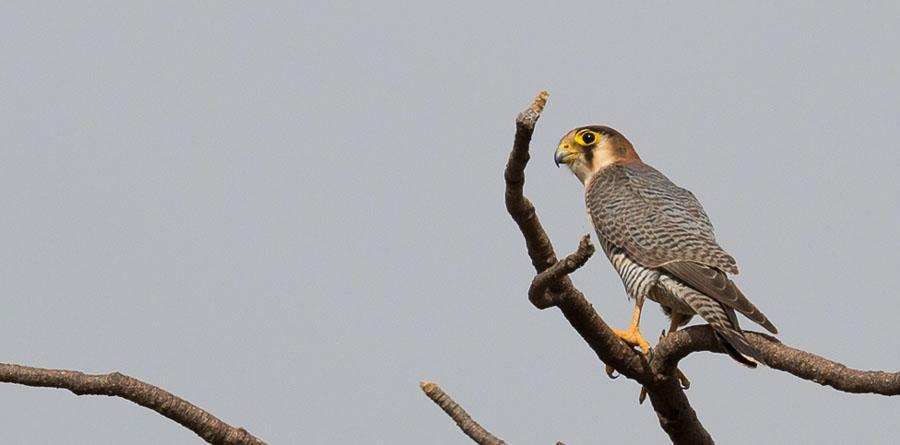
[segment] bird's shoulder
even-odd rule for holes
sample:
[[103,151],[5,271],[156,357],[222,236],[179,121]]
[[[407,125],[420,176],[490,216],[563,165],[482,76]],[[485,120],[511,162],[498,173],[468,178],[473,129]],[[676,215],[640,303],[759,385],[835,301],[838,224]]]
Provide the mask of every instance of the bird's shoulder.
[[677,261],[693,261],[733,273],[737,272],[735,260],[716,243],[712,225],[704,209],[693,193],[675,184],[655,168],[643,163],[613,164],[600,170],[593,175],[585,191],[586,203],[599,236],[629,252],[636,260],[650,268]]

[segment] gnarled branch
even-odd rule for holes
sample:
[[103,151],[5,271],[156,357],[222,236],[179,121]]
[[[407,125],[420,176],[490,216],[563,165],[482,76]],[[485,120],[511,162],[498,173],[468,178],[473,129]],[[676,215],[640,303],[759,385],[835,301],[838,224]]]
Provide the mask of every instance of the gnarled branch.
[[35,387],[45,387],[66,389],[77,395],[100,395],[121,397],[142,406],[153,410],[191,430],[210,444],[221,445],[265,445],[265,443],[242,428],[232,427],[204,410],[164,390],[134,378],[116,372],[100,375],[87,374],[77,371],[37,368],[11,364],[0,364],[0,382],[12,383]]
[[[610,329],[568,276],[586,263],[594,250],[587,236],[583,237],[577,251],[559,262],[553,247],[539,220],[533,204],[524,196],[525,168],[529,159],[529,144],[537,121],[547,102],[548,92],[541,92],[530,107],[518,115],[514,142],[505,171],[506,188],[505,199],[506,208],[524,237],[529,257],[537,273],[529,290],[529,299],[539,310],[556,306],[602,362],[613,367],[622,374],[642,384],[646,389],[661,426],[675,444],[712,444],[713,440],[700,422],[674,372],[680,360],[693,352],[704,351],[724,353],[710,326],[693,326],[666,336],[659,342],[649,362],[639,353],[625,345]],[[783,344],[773,337],[761,333],[747,332],[747,338],[770,367],[788,372],[798,377],[850,393],[900,394],[900,373],[855,370],[833,361]]]

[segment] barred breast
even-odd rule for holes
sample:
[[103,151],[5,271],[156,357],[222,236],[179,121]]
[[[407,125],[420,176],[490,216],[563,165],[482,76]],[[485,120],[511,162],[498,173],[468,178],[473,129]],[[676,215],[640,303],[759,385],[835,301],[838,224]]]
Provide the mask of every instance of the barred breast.
[[600,236],[599,242],[604,252],[623,282],[627,295],[631,298],[636,300],[638,304],[642,304],[646,298],[650,296],[651,292],[657,285],[661,273],[655,269],[642,266],[629,258],[625,250],[614,245]]

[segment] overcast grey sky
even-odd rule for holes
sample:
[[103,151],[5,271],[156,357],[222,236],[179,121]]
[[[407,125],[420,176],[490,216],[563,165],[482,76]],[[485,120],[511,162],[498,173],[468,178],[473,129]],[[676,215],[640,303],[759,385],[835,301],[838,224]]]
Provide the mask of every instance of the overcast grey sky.
[[[780,328],[782,341],[861,368],[899,369],[900,159],[900,7],[889,3],[757,2],[741,7],[715,2],[537,2],[274,3],[180,2],[4,2],[0,7],[0,207],[0,362],[101,372],[119,370],[172,391],[273,443],[467,443],[454,424],[419,392],[418,380],[436,380],[493,432],[514,444],[659,443],[666,440],[649,405],[637,406],[638,384],[605,378],[602,366],[557,311],[536,311],[525,298],[532,272],[521,237],[503,208],[502,172],[514,132],[514,117],[542,87],[553,95],[534,137],[526,187],[558,249],[569,253],[589,228],[577,179],[551,162],[557,140],[572,127],[593,122],[612,125],[631,139],[643,159],[698,196],[742,271],[736,282]],[[721,443],[893,443],[900,434],[900,400],[844,394],[769,369],[747,370],[722,355],[695,354],[681,365],[694,384],[688,393],[702,421]],[[199,438],[155,413],[118,399],[76,397],[64,391],[1,385],[0,424],[4,443],[193,444]],[[632,308],[606,260],[597,256],[573,278],[612,326],[625,327]],[[645,333],[659,332],[667,323],[655,306],[644,315]]]

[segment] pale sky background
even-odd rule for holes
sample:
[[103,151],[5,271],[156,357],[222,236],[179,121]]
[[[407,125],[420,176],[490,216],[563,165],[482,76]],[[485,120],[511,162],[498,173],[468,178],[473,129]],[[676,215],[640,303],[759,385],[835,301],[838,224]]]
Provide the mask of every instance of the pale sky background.
[[[502,173],[514,133],[514,116],[544,87],[553,95],[534,137],[526,187],[559,251],[569,254],[589,228],[577,179],[551,162],[555,144],[572,126],[605,122],[629,136],[644,160],[699,196],[711,217],[722,245],[738,259],[742,272],[736,281],[780,329],[782,341],[862,368],[899,369],[900,163],[900,6],[891,3],[753,2],[741,7],[714,2],[526,2],[286,3],[182,2],[3,2],[0,6],[0,299],[0,362],[98,372],[121,371],[172,391],[272,443],[468,444],[451,420],[419,392],[419,379],[436,380],[490,430],[512,444],[663,443],[667,440],[649,404],[637,406],[638,384],[605,378],[602,365],[556,310],[537,311],[525,297],[532,273],[522,238],[504,209]],[[900,434],[900,399],[839,393],[770,369],[747,370],[720,354],[693,354],[681,366],[695,384],[687,393],[705,425],[720,443],[896,443]],[[201,444],[191,431],[128,401],[0,384],[0,425],[5,444]],[[624,328],[632,308],[607,261],[598,255],[573,278],[611,325]],[[667,325],[661,311],[650,306],[642,325],[651,338]]]

